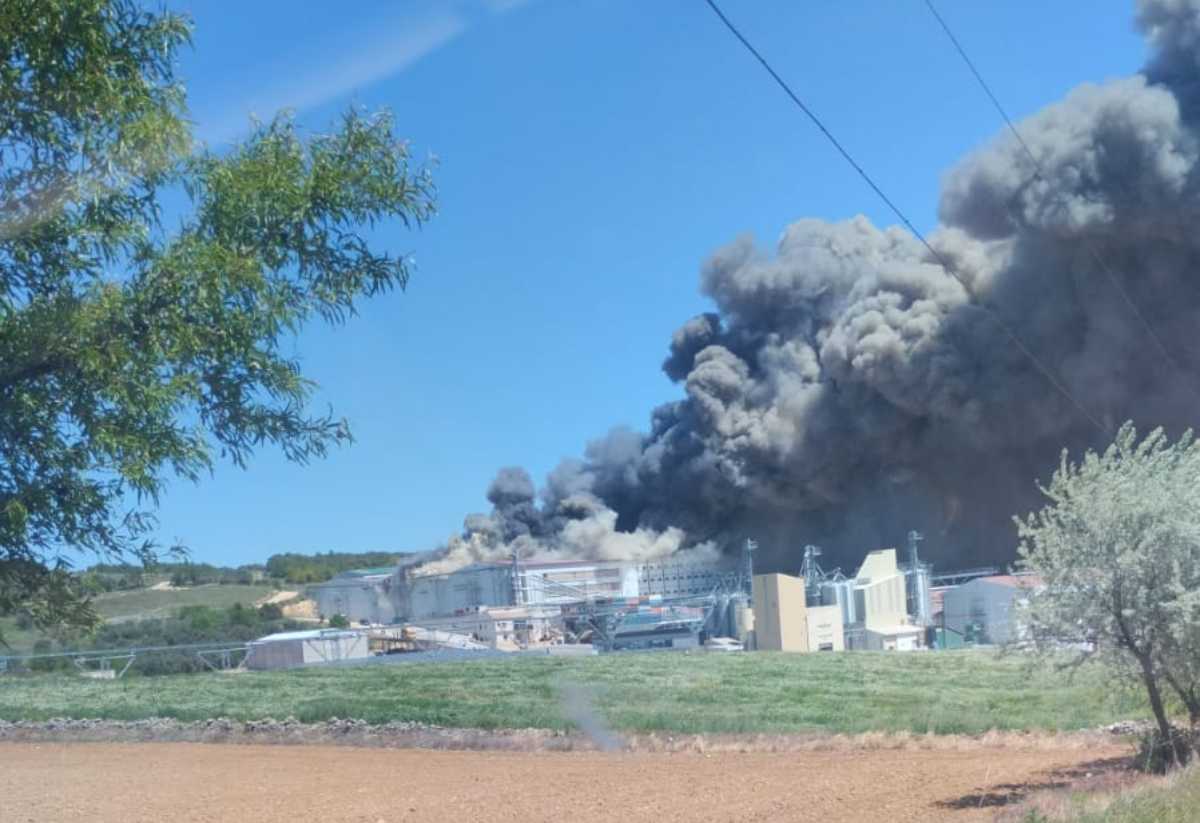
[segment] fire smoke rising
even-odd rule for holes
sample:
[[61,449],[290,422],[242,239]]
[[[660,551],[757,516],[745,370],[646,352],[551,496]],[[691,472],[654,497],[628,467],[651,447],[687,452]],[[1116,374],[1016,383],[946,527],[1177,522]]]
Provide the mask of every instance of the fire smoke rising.
[[[550,473],[539,496],[524,469],[502,469],[488,491],[492,514],[471,516],[430,572],[509,555],[604,558],[656,558],[687,548],[710,552],[756,537],[763,567],[796,571],[804,543],[820,543],[835,562],[851,566],[870,548],[898,544],[911,527],[926,532],[925,552],[943,568],[1012,560],[1015,543],[1010,517],[1039,504],[1033,480],[1051,470],[1061,449],[1099,445],[1106,438],[1017,350],[985,308],[1002,318],[1092,416],[1113,429],[1129,417],[1142,426],[1192,426],[1200,398],[1200,80],[1200,0],[1140,0],[1136,20],[1153,50],[1142,74],[1095,85],[1086,84],[1016,126],[1038,164],[1007,131],[957,164],[944,178],[937,228],[928,239],[967,284],[959,284],[906,230],[876,227],[863,217],[837,223],[804,218],[786,227],[772,256],[744,237],[714,252],[701,271],[701,287],[717,310],[685,322],[673,335],[663,371],[684,390],[684,398],[653,410],[648,433],[617,428]],[[1172,357],[1167,360],[1096,256],[1101,256]]]

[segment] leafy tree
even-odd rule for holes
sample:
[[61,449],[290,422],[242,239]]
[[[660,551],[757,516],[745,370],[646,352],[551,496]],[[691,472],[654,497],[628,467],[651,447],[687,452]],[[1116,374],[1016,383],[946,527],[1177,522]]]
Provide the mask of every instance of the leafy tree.
[[331,552],[312,554],[286,553],[271,555],[266,562],[266,571],[272,577],[291,583],[314,583],[323,582],[344,571],[360,568],[383,567],[395,565],[409,555],[405,553],[372,552],[358,553]]
[[331,628],[345,629],[350,627],[350,621],[345,615],[339,614],[335,614],[330,617],[328,623]]
[[1168,716],[1167,697],[1173,694],[1187,708],[1193,727],[1200,719],[1200,530],[1200,445],[1189,431],[1173,444],[1160,428],[1139,441],[1132,423],[1126,423],[1102,455],[1090,450],[1078,464],[1070,461],[1065,451],[1049,485],[1040,487],[1050,503],[1024,520],[1018,519],[1021,566],[1042,576],[1045,586],[1030,596],[1025,617],[1036,643],[1056,651],[1071,643],[1081,658],[1101,656],[1145,688],[1162,742],[1175,740]]
[[[366,297],[406,284],[408,260],[371,248],[362,230],[386,219],[417,226],[433,214],[433,188],[428,169],[411,166],[407,145],[395,136],[391,117],[350,111],[329,134],[303,136],[287,116],[256,126],[243,142],[222,154],[194,145],[186,115],[184,88],[175,80],[176,52],[190,40],[188,21],[171,13],[146,11],[137,0],[8,0],[0,5],[0,615],[25,606],[40,625],[96,619],[68,571],[73,552],[90,552],[115,561],[155,557],[153,508],[171,476],[197,480],[224,457],[243,467],[256,446],[273,445],[301,464],[351,437],[345,421],[308,410],[313,385],[279,343],[313,320],[341,324]],[[170,228],[161,215],[165,194],[187,201]]]

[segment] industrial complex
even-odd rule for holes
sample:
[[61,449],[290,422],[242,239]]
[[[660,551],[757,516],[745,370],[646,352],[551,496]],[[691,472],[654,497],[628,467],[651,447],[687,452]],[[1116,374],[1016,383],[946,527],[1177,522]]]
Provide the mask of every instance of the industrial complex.
[[[918,553],[921,534],[911,531],[902,564],[894,547],[869,552],[853,576],[820,568],[818,546],[806,546],[800,575],[753,573],[754,541],[747,541],[741,557],[706,563],[688,559],[686,554],[652,562],[522,559],[475,563],[446,573],[422,574],[422,565],[428,558],[415,558],[398,566],[350,571],[308,589],[322,618],[343,615],[353,627],[340,633],[295,633],[262,639],[249,654],[249,664],[257,668],[444,647],[550,653],[669,649],[840,652],[845,650],[910,651],[972,643],[1003,642],[1022,636],[1016,623],[1020,601],[1039,582],[1024,576],[1000,575],[996,569],[977,569],[936,577]],[[359,643],[345,637],[345,631],[369,638]]]

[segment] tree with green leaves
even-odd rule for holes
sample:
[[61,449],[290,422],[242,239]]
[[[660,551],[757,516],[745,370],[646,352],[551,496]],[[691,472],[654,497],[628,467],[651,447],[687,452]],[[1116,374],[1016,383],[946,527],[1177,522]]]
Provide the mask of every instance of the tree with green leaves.
[[[87,623],[95,618],[67,572],[74,556],[150,559],[162,549],[153,542],[154,506],[170,477],[198,480],[222,458],[242,467],[258,446],[275,446],[300,464],[351,438],[345,421],[309,410],[313,386],[280,343],[312,321],[342,324],[364,299],[407,283],[409,261],[368,244],[365,229],[385,221],[414,228],[434,212],[434,191],[428,167],[413,163],[389,116],[350,111],[330,133],[304,136],[286,115],[252,127],[244,141],[219,153],[194,143],[176,70],[177,51],[189,43],[189,23],[174,13],[146,11],[136,0],[8,0],[0,5],[0,615],[26,608],[38,624]],[[162,204],[177,195],[188,204],[167,223]]]
[[1173,443],[1160,428],[1140,439],[1132,423],[1125,423],[1104,453],[1089,451],[1075,464],[1065,452],[1049,484],[1040,487],[1049,502],[1044,508],[1018,521],[1020,566],[1042,577],[1042,585],[1030,595],[1023,618],[1030,636],[1040,647],[1055,652],[1073,648],[1078,660],[1099,657],[1145,689],[1161,741],[1173,749],[1176,737],[1170,724],[1168,700],[1174,698],[1186,709],[1194,728],[1200,721],[1200,444],[1189,431]]

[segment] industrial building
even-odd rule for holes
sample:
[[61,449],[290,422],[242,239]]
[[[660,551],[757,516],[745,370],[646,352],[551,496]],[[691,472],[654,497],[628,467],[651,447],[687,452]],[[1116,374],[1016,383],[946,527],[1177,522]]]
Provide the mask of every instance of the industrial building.
[[1027,599],[1030,593],[1043,585],[1042,580],[1034,575],[993,575],[973,579],[959,586],[946,590],[942,596],[943,608],[941,621],[946,635],[977,643],[1002,644],[1021,638],[1024,633],[1019,618],[1020,607]]
[[807,652],[816,651],[840,651],[844,649],[842,613],[838,605],[808,605],[805,579],[782,574],[754,575],[752,590],[755,647],[760,650]]
[[496,607],[478,606],[454,615],[428,618],[421,621],[421,628],[460,634],[491,649],[511,651],[562,642],[562,633],[559,628],[560,616],[558,609],[522,606]]
[[610,651],[658,649],[694,649],[700,647],[700,638],[705,620],[704,608],[678,605],[641,606],[622,614],[614,626],[605,646]]
[[391,593],[396,568],[392,567],[382,567],[347,571],[337,575],[329,581],[308,587],[308,593],[316,602],[319,615],[325,619],[337,615],[344,615],[354,622],[365,622],[375,624],[389,624],[395,622],[397,614]]
[[352,621],[379,624],[405,623],[458,634],[493,649],[521,649],[540,644],[583,641],[602,649],[698,647],[711,638],[733,638],[762,649],[805,651],[856,649],[905,650],[923,647],[933,616],[929,566],[920,563],[916,549],[919,533],[909,535],[910,562],[902,568],[892,547],[870,552],[852,579],[837,572],[826,576],[815,563],[819,548],[805,547],[805,576],[753,575],[751,541],[740,565],[727,567],[677,558],[654,562],[509,560],[472,564],[444,574],[420,575],[418,563],[346,573],[311,589],[322,615],[343,614]]
[[666,598],[707,595],[731,585],[731,571],[712,564],[675,560],[668,561],[643,563],[637,567],[638,594],[642,596],[659,595]]
[[412,563],[395,568],[358,570],[341,574],[326,583],[308,587],[321,615],[343,614],[355,623],[387,624],[459,617],[485,607],[559,607],[572,604],[655,596],[668,600],[714,597],[718,591],[736,585],[728,570],[709,564],[672,560],[648,563],[578,560],[571,561],[509,560],[472,564],[448,573],[435,575],[416,575],[418,564]]
[[553,606],[599,598],[638,596],[638,570],[636,565],[628,563],[593,561],[555,561],[523,562],[504,561],[473,564],[442,575],[417,576],[402,571],[393,583],[392,593],[397,619],[420,622],[433,618],[454,616],[482,606]]
[[317,630],[286,632],[265,636],[248,644],[245,666],[250,669],[261,670],[289,668],[312,664],[331,663],[365,659],[370,656],[368,634],[363,631],[337,630]]
[[906,567],[899,567],[895,548],[880,549],[867,554],[854,577],[847,578],[837,570],[827,575],[816,562],[821,550],[814,546],[806,546],[804,564],[804,594],[809,608],[819,605],[836,609],[840,620],[845,648],[871,650],[908,650],[926,646],[927,627],[932,624],[933,608],[930,592],[930,567],[920,562],[916,546],[921,537],[916,531],[909,534],[910,561]]

